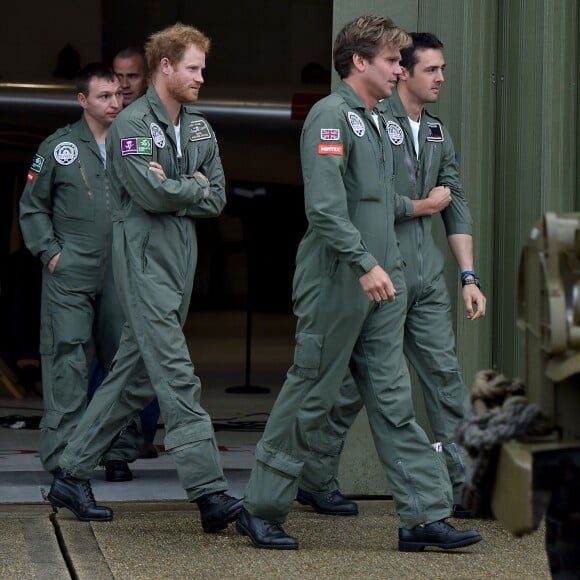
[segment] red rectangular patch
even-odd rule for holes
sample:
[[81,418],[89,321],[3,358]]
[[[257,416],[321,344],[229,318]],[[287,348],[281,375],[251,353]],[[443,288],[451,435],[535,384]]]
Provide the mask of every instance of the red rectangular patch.
[[30,170],[27,175],[27,181],[30,183],[34,181],[36,176],[36,174],[32,171]]
[[342,144],[338,145],[334,144],[320,143],[318,146],[318,155],[337,155],[342,156],[344,153],[344,147]]

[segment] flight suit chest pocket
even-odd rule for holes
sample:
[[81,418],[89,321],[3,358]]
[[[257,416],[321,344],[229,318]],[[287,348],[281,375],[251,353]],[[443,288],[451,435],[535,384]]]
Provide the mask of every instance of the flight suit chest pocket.
[[313,379],[317,378],[319,372],[321,361],[321,355],[323,343],[323,335],[319,335],[306,333],[298,333],[296,336],[296,343],[294,357],[294,369],[296,373],[307,379]]
[[175,154],[169,146],[167,146],[162,149],[157,149],[156,159],[152,159],[158,162],[162,166],[167,179],[177,179],[179,176],[179,171],[177,157],[176,159]]
[[77,164],[63,168],[55,184],[56,196],[54,201],[56,213],[67,219],[92,222],[95,220],[95,210],[96,198],[102,195],[102,185],[104,181],[104,169],[98,173],[90,172],[86,166],[77,161]]
[[195,142],[189,142],[185,150],[184,163],[184,175],[192,176],[198,168],[200,164],[200,145]]

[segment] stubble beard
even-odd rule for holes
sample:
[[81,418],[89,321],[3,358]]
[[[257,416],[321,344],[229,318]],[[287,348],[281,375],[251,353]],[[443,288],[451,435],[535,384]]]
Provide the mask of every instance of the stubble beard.
[[190,89],[181,84],[172,81],[168,86],[168,90],[173,99],[182,104],[190,103],[197,101],[198,97],[198,93],[195,93]]

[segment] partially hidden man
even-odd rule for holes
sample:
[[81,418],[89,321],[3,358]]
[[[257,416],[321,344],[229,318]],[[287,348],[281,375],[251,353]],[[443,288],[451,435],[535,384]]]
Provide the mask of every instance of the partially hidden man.
[[[111,125],[121,110],[122,98],[120,85],[112,69],[100,63],[90,63],[77,74],[77,99],[83,112],[79,120],[58,130],[41,143],[28,173],[27,182],[20,201],[20,223],[25,245],[43,262],[40,345],[44,411],[40,426],[39,455],[44,468],[51,473],[57,469],[63,451],[86,408],[88,385],[87,350],[92,340],[100,360],[108,368],[116,352],[124,318],[114,284],[111,263],[112,213],[114,202],[105,173],[106,158],[105,139]],[[140,453],[134,432],[126,431],[108,448],[120,430],[110,432],[111,437],[101,451],[102,461],[133,461]]]

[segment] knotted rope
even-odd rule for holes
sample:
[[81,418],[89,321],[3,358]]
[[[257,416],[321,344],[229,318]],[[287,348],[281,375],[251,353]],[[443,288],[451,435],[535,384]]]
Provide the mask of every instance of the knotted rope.
[[466,449],[468,456],[466,462],[466,481],[463,489],[462,504],[472,511],[475,517],[492,517],[491,506],[491,495],[494,483],[501,444],[524,435],[545,431],[547,423],[539,407],[528,402],[524,395],[526,389],[519,379],[510,379],[491,370],[477,372],[472,389],[471,398],[473,410],[459,425],[457,431],[457,442]]

